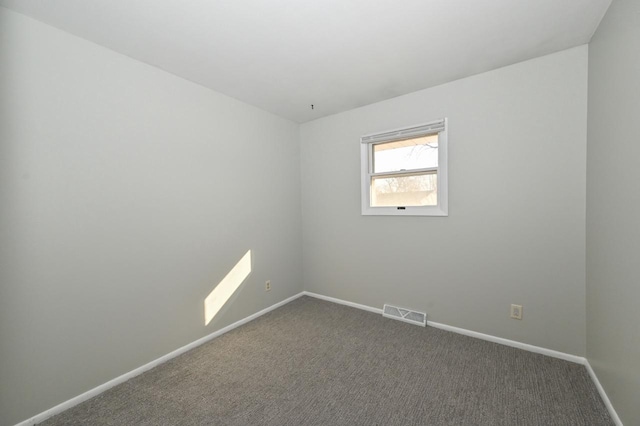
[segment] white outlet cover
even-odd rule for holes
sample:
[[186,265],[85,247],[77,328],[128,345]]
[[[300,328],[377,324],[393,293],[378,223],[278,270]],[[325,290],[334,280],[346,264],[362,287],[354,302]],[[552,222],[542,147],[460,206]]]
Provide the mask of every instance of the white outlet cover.
[[511,304],[511,318],[521,320],[522,318],[522,305]]

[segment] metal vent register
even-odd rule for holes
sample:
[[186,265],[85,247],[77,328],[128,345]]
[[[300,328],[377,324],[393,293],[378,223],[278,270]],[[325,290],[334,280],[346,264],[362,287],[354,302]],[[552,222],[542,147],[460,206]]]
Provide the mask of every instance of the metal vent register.
[[426,322],[427,314],[422,312],[415,311],[408,309],[385,304],[384,306],[382,316],[398,320],[405,322],[422,326],[426,326]]

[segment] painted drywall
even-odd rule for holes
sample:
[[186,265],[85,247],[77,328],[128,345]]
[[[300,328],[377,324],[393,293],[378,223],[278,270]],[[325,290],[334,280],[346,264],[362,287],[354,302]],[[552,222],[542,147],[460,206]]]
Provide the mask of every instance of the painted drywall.
[[636,1],[616,0],[612,4],[589,45],[589,58],[587,204],[587,357],[623,423],[627,425],[640,425],[640,310],[637,305],[640,295],[638,254],[640,250],[640,196],[638,192],[640,148],[640,24],[640,3]]
[[[577,355],[585,354],[585,194],[587,86],[587,46],[572,49],[300,125],[301,149],[304,290],[376,307],[389,303],[425,311],[433,321]],[[427,122],[444,117],[449,118],[449,217],[424,217],[360,216],[360,135]],[[509,319],[510,303],[523,304],[523,321]]]
[[[30,417],[214,331],[301,291],[301,235],[298,125],[7,10],[0,7],[0,359],[0,425],[9,425]],[[252,273],[208,326],[204,325],[203,301],[248,250],[252,250]],[[264,293],[264,282],[271,279],[272,292]]]

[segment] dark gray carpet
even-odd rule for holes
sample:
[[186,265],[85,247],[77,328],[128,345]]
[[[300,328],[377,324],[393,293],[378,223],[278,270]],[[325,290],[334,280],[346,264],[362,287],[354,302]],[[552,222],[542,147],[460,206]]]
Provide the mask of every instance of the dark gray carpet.
[[303,297],[46,421],[45,425],[406,425],[609,425],[613,424],[585,368],[576,364],[436,329],[410,325],[367,312],[307,297]]

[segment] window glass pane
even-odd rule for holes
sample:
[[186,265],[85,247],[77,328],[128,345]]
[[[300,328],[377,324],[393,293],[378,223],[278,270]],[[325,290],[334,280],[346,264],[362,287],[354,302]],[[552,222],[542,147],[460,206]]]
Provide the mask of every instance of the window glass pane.
[[394,206],[433,206],[437,205],[437,174],[425,174],[378,177],[372,177],[371,188],[371,206],[375,207]]
[[438,134],[416,138],[373,145],[373,173],[389,172],[405,170],[411,170],[436,167],[438,166]]

